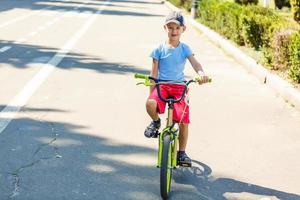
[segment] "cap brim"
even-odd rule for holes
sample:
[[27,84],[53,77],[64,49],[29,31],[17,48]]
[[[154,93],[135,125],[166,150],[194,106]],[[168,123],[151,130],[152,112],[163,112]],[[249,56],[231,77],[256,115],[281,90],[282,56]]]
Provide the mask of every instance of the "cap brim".
[[177,25],[181,25],[179,21],[177,20],[168,20],[170,21],[166,21],[164,25],[166,25],[170,23],[176,23]]

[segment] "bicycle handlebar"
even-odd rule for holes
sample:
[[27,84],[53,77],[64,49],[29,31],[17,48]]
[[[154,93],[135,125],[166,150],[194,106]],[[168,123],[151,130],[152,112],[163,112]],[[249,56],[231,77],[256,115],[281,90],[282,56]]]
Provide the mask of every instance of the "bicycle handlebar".
[[146,78],[150,76],[142,74],[141,74],[136,73],[138,74],[133,75],[136,77],[134,78],[144,79],[148,79]]
[[[185,94],[189,84],[193,82],[197,82],[197,78],[182,82],[182,81],[167,80],[163,80],[155,78],[151,76],[143,74],[138,74],[138,73],[133,76],[136,78],[141,79],[145,79],[145,82],[141,84],[143,84],[147,86],[151,86],[155,85],[159,87],[157,87],[157,92],[160,99],[165,102],[170,103],[175,103],[180,102],[183,98]],[[181,95],[180,98],[177,99],[169,98],[166,99],[161,96],[159,84],[160,85],[163,84],[177,84],[185,86]],[[153,84],[149,81],[152,80],[156,83],[154,84]],[[209,82],[213,81],[211,80],[213,79],[209,78]]]

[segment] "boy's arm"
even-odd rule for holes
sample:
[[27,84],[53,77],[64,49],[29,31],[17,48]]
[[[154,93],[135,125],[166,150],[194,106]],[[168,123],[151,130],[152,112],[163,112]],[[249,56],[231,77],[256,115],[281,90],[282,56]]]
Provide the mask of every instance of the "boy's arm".
[[208,76],[206,75],[205,74],[203,70],[202,66],[196,59],[193,55],[190,55],[188,58],[188,59],[191,64],[193,68],[200,77],[201,78],[199,82],[199,84],[205,83],[208,82]]
[[[151,76],[155,78],[157,78],[158,74],[158,60],[157,60],[153,58],[152,61],[152,69],[150,73],[150,77]],[[150,86],[150,95],[151,93],[155,86]],[[153,82],[153,80],[150,81]]]

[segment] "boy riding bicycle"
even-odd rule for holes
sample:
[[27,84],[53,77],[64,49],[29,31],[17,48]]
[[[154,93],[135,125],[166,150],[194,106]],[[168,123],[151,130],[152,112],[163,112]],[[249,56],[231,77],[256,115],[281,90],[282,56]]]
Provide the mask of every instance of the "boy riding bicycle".
[[[165,18],[164,28],[167,33],[168,38],[166,42],[161,44],[153,50],[151,54],[152,60],[152,68],[150,76],[162,80],[166,80],[184,81],[184,68],[187,58],[199,76],[198,83],[201,84],[208,82],[209,78],[204,73],[201,64],[197,61],[188,45],[181,42],[180,41],[181,34],[185,31],[186,28],[183,16],[180,12],[173,11]],[[190,122],[189,117],[189,107],[184,97],[184,99],[174,105],[173,120],[177,123],[179,123],[179,149],[177,158],[179,164],[190,164],[191,160],[187,155],[185,151],[188,138],[188,126]],[[150,89],[150,95],[146,103],[146,110],[152,120],[150,124],[145,130],[144,135],[149,138],[155,136],[161,124],[159,114],[164,113],[166,103],[161,100],[158,96],[156,87],[152,86]],[[164,84],[160,86],[161,95],[165,98],[171,96],[177,99],[182,93],[184,87],[181,85]]]

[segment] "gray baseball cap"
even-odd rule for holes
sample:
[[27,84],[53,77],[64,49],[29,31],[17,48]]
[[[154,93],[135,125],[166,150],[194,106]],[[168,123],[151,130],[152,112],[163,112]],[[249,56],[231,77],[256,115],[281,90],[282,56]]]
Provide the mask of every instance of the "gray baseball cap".
[[185,23],[184,18],[181,12],[175,11],[171,11],[166,17],[165,21],[165,25],[167,25],[167,24],[172,22],[177,24],[181,26],[185,26]]

